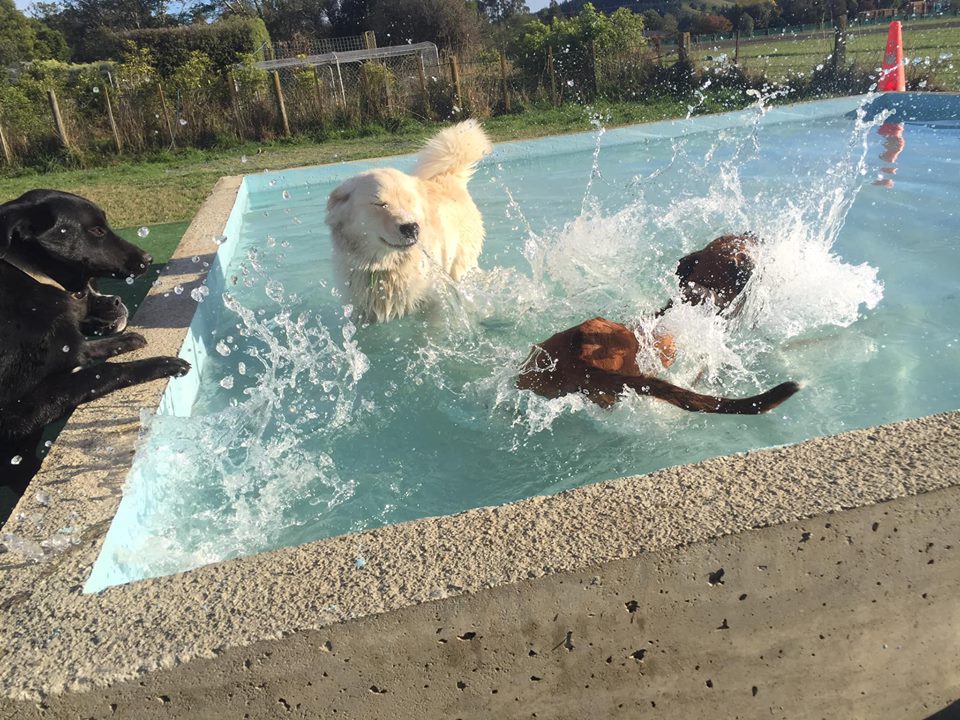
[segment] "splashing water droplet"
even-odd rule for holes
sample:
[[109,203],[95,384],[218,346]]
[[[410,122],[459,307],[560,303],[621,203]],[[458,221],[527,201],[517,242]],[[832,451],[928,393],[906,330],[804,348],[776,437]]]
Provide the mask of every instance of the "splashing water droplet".
[[38,504],[42,506],[50,506],[50,497],[48,493],[42,492],[37,492],[35,495],[35,499]]
[[233,376],[228,375],[221,379],[219,385],[225,389],[232,389],[234,385],[234,380]]
[[145,226],[141,226],[137,231],[138,237],[143,238],[147,237],[149,234],[149,228]]
[[209,289],[206,285],[202,285],[195,288],[191,291],[191,298],[195,301],[199,303],[203,301],[209,294]]
[[132,285],[134,282],[134,278],[132,275],[125,278],[125,283],[128,285]]
[[238,364],[238,372],[241,376],[246,374],[246,366],[244,362],[240,361]]
[[271,280],[265,284],[265,292],[268,297],[276,302],[281,303],[283,300],[283,286],[279,281]]
[[232,351],[230,347],[222,340],[216,344],[215,348],[220,355],[225,357],[230,355]]
[[282,193],[282,195],[283,199],[288,200],[291,198],[289,191],[285,190]]
[[10,464],[15,465],[19,465],[22,461],[22,456],[18,455],[14,455],[10,460]]
[[173,290],[174,294],[179,295],[183,294],[184,288],[179,284],[175,286]]
[[213,236],[212,240],[217,246],[221,245],[227,241],[227,237],[224,235],[218,235]]
[[276,185],[277,181],[274,179],[273,179],[268,182],[269,187],[273,187]]
[[187,124],[187,120],[182,118],[179,120],[179,124],[182,126],[186,126]]
[[276,244],[276,239],[272,236],[267,236],[266,241],[267,246],[270,247],[274,247]]
[[70,349],[69,345],[64,345],[62,349],[63,353],[67,353],[71,350]]
[[248,158],[246,155],[242,155],[240,159],[240,162],[244,164],[245,164],[248,162]]

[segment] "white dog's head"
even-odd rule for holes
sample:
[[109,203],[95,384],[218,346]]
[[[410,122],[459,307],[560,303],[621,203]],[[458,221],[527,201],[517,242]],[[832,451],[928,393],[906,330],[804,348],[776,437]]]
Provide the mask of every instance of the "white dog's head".
[[334,246],[366,265],[400,260],[418,243],[424,220],[424,199],[419,180],[395,169],[377,169],[363,173],[348,180],[332,191],[328,199],[326,221],[332,230]]

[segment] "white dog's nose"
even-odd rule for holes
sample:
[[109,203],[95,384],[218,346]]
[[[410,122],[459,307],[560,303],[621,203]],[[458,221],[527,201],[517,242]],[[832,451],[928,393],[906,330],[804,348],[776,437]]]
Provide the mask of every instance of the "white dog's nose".
[[402,237],[413,240],[417,240],[418,238],[420,228],[418,223],[414,222],[399,225],[398,229]]

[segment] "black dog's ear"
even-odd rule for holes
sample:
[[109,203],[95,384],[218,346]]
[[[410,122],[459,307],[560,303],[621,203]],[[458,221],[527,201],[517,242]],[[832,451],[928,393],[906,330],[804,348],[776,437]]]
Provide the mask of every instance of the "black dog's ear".
[[26,220],[16,208],[10,208],[4,207],[0,209],[0,259],[4,258],[11,247],[22,233],[22,226],[26,224]]
[[57,219],[55,214],[45,203],[39,204],[24,203],[18,200],[0,207],[0,258],[4,257],[12,247],[24,241],[28,241],[50,230],[56,225]]

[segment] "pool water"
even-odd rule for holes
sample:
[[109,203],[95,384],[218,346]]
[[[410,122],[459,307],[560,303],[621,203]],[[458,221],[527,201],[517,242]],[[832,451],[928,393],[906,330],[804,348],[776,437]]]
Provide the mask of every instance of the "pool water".
[[[458,285],[445,284],[432,312],[379,326],[359,327],[332,279],[329,232],[323,222],[326,196],[344,177],[381,163],[409,170],[412,158],[291,171],[254,178],[231,260],[222,270],[226,291],[204,299],[209,351],[190,412],[149,416],[120,508],[86,590],[187,569],[207,563],[390,523],[493,505],[739,451],[794,443],[807,438],[960,408],[960,248],[956,200],[960,195],[960,126],[948,121],[888,122],[847,112],[858,103],[849,99],[784,111],[751,110],[727,116],[606,131],[499,146],[470,183],[488,231],[479,269]],[[742,314],[726,322],[705,308],[677,307],[658,322],[675,335],[679,359],[663,377],[699,391],[730,396],[751,395],[788,379],[804,382],[803,390],[767,416],[726,416],[688,413],[653,399],[631,395],[610,411],[573,396],[550,401],[513,388],[515,373],[533,343],[596,315],[654,328],[653,312],[678,293],[673,274],[678,258],[722,234],[747,230],[765,240]]]

